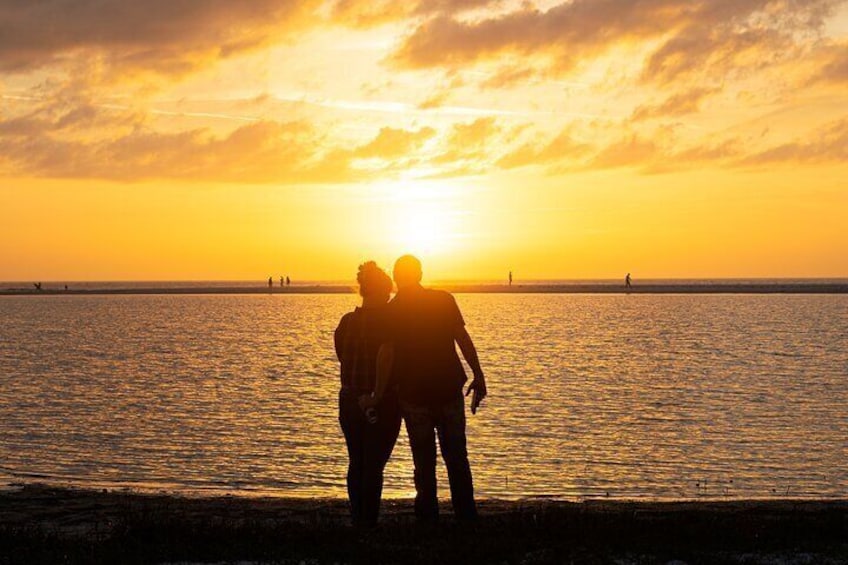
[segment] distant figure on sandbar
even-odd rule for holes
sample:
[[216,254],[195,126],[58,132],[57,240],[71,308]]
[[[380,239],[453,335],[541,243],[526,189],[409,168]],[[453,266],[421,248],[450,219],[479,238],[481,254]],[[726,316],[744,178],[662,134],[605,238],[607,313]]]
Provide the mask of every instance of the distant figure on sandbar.
[[428,289],[421,286],[422,268],[418,259],[408,254],[398,259],[394,267],[394,279],[399,291],[390,305],[391,332],[385,344],[380,348],[377,361],[377,382],[374,394],[360,398],[361,407],[381,406],[390,382],[396,387],[414,461],[415,513],[419,520],[430,522],[438,519],[436,468],[436,435],[447,470],[454,513],[458,520],[473,521],[477,514],[466,444],[466,423],[463,386],[467,379],[456,350],[457,343],[474,376],[465,396],[473,393],[470,410],[474,415],[487,393],[486,381],[472,340],[465,328],[464,320],[453,296],[445,291]]
[[396,394],[391,391],[383,391],[379,406],[362,409],[358,403],[360,396],[372,394],[375,390],[378,352],[381,344],[388,340],[390,328],[388,303],[392,287],[392,280],[373,260],[360,265],[357,278],[363,305],[343,316],[334,335],[335,349],[341,368],[341,389],[339,397],[339,419],[345,438],[349,455],[347,482],[351,514],[354,525],[360,527],[371,527],[377,524],[383,483],[383,472],[399,434],[401,417]]
[[64,290],[67,291],[68,291],[68,285],[66,285],[68,284],[64,285]]
[[270,277],[268,279],[268,289],[273,288],[273,279],[274,278]]
[[632,288],[631,279],[631,274],[629,273],[627,273],[625,279],[625,288],[628,289]]
[[33,283],[34,288],[38,291],[41,291],[42,289],[42,283],[40,282],[36,282],[38,283]]
[[288,275],[287,277],[286,275],[286,286],[290,286],[291,284],[291,280]]
[[513,275],[512,271],[509,271],[508,280],[509,287],[510,286],[512,286],[513,280]]
[[284,287],[284,278],[282,275],[279,280],[279,283],[281,288]]

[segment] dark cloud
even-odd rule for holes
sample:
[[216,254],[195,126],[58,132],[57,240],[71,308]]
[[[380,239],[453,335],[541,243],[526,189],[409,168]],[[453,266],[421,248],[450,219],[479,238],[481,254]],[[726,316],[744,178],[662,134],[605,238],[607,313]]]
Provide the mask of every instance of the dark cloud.
[[723,26],[710,30],[692,26],[674,38],[668,41],[647,60],[643,72],[643,78],[648,81],[668,84],[682,77],[693,75],[706,75],[712,78],[722,79],[736,71],[751,72],[779,62],[792,53],[793,41],[789,35],[780,31],[765,29],[733,31],[724,28]]
[[841,0],[573,0],[543,11],[526,6],[516,11],[488,19],[468,20],[443,15],[424,22],[407,37],[394,55],[392,61],[401,68],[447,67],[456,68],[508,56],[540,56],[549,60],[549,70],[565,74],[582,63],[609,52],[613,47],[630,43],[651,41],[660,43],[645,63],[645,79],[666,82],[684,74],[695,72],[722,73],[735,66],[769,62],[769,58],[785,55],[785,46],[800,34],[818,32],[826,17]]
[[372,27],[390,22],[418,16],[431,16],[436,14],[449,15],[462,13],[472,9],[505,3],[502,0],[346,0],[338,0],[332,5],[331,14],[331,19],[336,23],[358,27]]
[[117,0],[0,0],[0,71],[26,71],[61,61],[74,54],[85,53],[87,57],[102,57],[114,73],[143,69],[170,74],[184,73],[211,59],[223,58],[274,41],[310,17],[321,3],[316,0],[252,0],[246,3],[227,0],[147,0],[140,2]]
[[848,43],[844,43],[824,46],[821,50],[819,66],[810,82],[813,83],[828,83],[838,85],[843,85],[848,83]]
[[329,25],[360,27],[437,15],[454,15],[485,6],[499,4],[503,0],[420,0],[409,2],[390,0],[256,0],[243,1],[223,0],[148,0],[136,2],[121,0],[0,0],[0,72],[25,72],[51,65],[84,59],[102,61],[107,75],[124,74],[143,70],[169,75],[182,75],[203,67],[213,61],[282,41],[308,30]]

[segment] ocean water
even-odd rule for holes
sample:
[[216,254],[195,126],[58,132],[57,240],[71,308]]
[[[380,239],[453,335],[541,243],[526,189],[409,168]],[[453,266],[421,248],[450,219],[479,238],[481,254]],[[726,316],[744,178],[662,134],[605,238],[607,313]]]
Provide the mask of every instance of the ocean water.
[[[848,484],[848,295],[691,295],[469,294],[457,296],[489,380],[490,396],[476,416],[468,416],[469,451],[478,496],[640,499],[846,497]],[[339,317],[356,305],[356,295],[134,295],[125,296],[0,296],[0,483],[47,482],[72,485],[245,495],[345,496],[346,449],[337,421],[338,370],[331,337]],[[386,473],[385,496],[402,497],[413,494],[411,458],[403,429]],[[447,482],[440,468],[440,494],[447,496]]]

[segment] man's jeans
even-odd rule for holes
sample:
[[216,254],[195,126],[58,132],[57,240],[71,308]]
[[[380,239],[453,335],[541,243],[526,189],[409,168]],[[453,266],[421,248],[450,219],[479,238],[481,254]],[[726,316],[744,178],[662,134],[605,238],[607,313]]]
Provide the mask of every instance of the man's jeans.
[[436,477],[436,433],[438,435],[442,456],[446,464],[450,486],[452,503],[455,515],[460,520],[473,520],[477,515],[473,492],[472,476],[467,454],[465,430],[466,425],[464,399],[461,389],[453,399],[442,404],[431,406],[419,406],[402,401],[401,406],[415,466],[414,477],[416,490],[415,511],[417,518],[425,520],[436,520],[438,516],[437,486]]

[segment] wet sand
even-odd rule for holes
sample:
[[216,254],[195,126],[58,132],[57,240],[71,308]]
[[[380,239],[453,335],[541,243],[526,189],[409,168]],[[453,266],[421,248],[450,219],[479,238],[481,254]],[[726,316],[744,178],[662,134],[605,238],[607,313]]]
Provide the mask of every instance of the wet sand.
[[410,500],[385,501],[380,527],[370,532],[358,532],[348,525],[346,501],[335,499],[248,498],[232,497],[190,498],[119,491],[112,492],[75,490],[34,485],[0,494],[0,563],[120,563],[211,562],[332,563],[603,563],[732,562],[759,563],[848,563],[848,501],[741,501],[629,502],[598,500],[575,503],[541,499],[480,502],[480,520],[473,527],[454,523],[448,506],[443,506],[443,519],[436,527],[416,524]]
[[[848,294],[848,282],[825,283],[819,282],[803,282],[781,283],[755,282],[735,283],[731,282],[707,283],[701,284],[687,283],[636,284],[628,290],[622,285],[590,283],[506,285],[488,284],[447,284],[434,286],[455,293],[529,293],[628,294]],[[55,295],[144,295],[275,294],[344,294],[358,292],[354,285],[297,285],[283,288],[271,288],[260,286],[132,288],[93,288],[64,290],[47,286],[41,291],[30,288],[0,288],[0,295],[23,295],[32,296]]]

